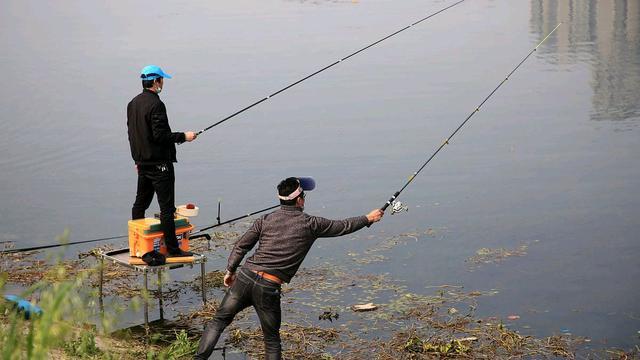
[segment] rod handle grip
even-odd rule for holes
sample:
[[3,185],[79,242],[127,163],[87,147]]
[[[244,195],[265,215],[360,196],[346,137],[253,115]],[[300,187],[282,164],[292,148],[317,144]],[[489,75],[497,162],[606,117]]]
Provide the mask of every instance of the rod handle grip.
[[[196,131],[195,135],[198,136],[204,132],[206,130],[201,130],[197,132]],[[181,145],[185,142],[180,142],[178,143],[177,144],[177,145]]]
[[380,209],[380,210],[385,211],[392,202],[399,196],[400,192],[401,191],[396,191],[393,195]]

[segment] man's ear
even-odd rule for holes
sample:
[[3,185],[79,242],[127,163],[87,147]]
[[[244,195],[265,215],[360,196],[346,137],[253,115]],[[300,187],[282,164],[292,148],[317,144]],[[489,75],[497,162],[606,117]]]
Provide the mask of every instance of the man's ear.
[[301,207],[304,205],[304,199],[302,197],[298,197],[296,200],[296,206]]

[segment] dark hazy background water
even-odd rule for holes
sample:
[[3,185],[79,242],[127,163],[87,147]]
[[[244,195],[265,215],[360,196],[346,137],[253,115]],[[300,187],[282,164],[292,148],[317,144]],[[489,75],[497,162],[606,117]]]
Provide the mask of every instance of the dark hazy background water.
[[[369,271],[385,271],[406,282],[412,291],[424,291],[425,286],[454,283],[475,289],[498,289],[500,293],[481,302],[482,315],[520,314],[528,332],[544,335],[566,330],[617,346],[638,344],[640,256],[638,240],[640,201],[639,132],[640,114],[640,3],[636,1],[469,0],[208,132],[195,142],[178,147],[177,203],[196,202],[202,209],[197,225],[213,224],[218,197],[223,199],[223,219],[274,204],[275,183],[290,175],[314,175],[319,187],[308,196],[307,212],[335,218],[359,214],[381,205],[531,48],[560,21],[565,23],[507,83],[459,135],[400,197],[411,209],[365,231],[377,238],[404,232],[439,228],[441,237],[420,237],[416,243],[394,249],[386,261],[369,265]],[[196,1],[169,2],[139,1],[133,3],[77,0],[64,2],[4,1],[0,13],[0,109],[0,201],[0,241],[14,240],[19,247],[49,243],[67,227],[72,241],[125,233],[137,182],[126,139],[126,103],[140,91],[139,69],[153,62],[174,76],[161,94],[174,130],[198,130],[358,48],[447,5],[453,1],[311,1],[253,0],[226,2]],[[469,271],[464,261],[480,248],[514,247],[530,242],[527,256]],[[333,239],[319,243],[305,265],[312,265],[321,256],[345,263],[349,251],[366,247],[366,237],[356,240]]]

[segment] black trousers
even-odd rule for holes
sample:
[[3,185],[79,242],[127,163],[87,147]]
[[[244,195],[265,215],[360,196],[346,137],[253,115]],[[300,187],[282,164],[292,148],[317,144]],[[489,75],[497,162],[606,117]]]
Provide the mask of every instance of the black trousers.
[[138,165],[138,178],[136,198],[132,208],[132,219],[140,219],[145,217],[145,212],[151,204],[154,194],[156,193],[160,209],[160,219],[166,245],[169,252],[176,252],[179,248],[175,232],[174,214],[176,209],[175,206],[175,177],[173,163],[169,163],[157,165]]
[[258,316],[264,337],[266,360],[281,360],[281,341],[279,332],[281,323],[281,310],[280,306],[281,286],[278,284],[265,279],[247,269],[240,269],[237,273],[236,279],[224,297],[213,319],[207,324],[194,359],[204,360],[209,358],[222,332],[232,321],[236,314],[249,306],[253,306]]

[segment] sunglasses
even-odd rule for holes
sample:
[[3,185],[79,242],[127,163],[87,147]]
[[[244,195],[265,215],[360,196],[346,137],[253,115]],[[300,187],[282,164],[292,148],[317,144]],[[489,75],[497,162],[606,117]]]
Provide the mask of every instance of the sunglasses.
[[147,74],[141,74],[141,78],[144,80],[154,80],[162,77],[158,74],[154,73],[151,73]]

